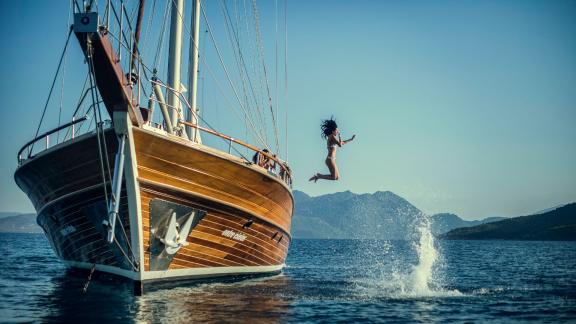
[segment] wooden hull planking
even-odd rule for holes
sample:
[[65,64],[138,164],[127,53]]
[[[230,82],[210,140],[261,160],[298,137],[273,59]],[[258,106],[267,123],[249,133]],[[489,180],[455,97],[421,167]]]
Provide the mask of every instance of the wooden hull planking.
[[[181,249],[174,258],[170,269],[209,267],[262,266],[284,265],[290,241],[289,229],[293,205],[293,199],[288,188],[265,173],[253,167],[207,150],[169,140],[163,136],[134,128],[134,134],[140,189],[143,231],[144,261],[145,269],[149,271],[150,253],[150,201],[157,198],[206,211],[206,215],[191,232],[188,238],[190,245]],[[222,235],[226,230],[242,235],[242,242]]]
[[[237,158],[201,145],[187,143],[136,127],[132,128],[136,166],[135,181],[124,181],[120,209],[120,220],[126,231],[125,235],[116,227],[117,244],[108,244],[102,220],[108,217],[96,133],[90,133],[52,148],[24,162],[16,171],[15,180],[32,201],[38,213],[38,219],[57,255],[70,266],[85,268],[94,267],[98,270],[113,273],[138,281],[219,276],[235,274],[272,273],[280,271],[284,265],[290,243],[290,226],[293,207],[293,198],[288,187],[274,176]],[[150,266],[159,257],[154,251],[158,249],[160,238],[152,232],[151,221],[160,217],[153,204],[166,204],[198,211],[200,216],[187,237],[187,245],[183,246],[162,265]],[[118,146],[113,129],[106,131],[106,140],[108,167],[114,173],[114,156]],[[136,183],[140,208],[129,209],[126,183]],[[141,255],[134,254],[131,263],[125,255],[131,255],[130,242],[137,242]],[[134,209],[140,214],[131,218]]]

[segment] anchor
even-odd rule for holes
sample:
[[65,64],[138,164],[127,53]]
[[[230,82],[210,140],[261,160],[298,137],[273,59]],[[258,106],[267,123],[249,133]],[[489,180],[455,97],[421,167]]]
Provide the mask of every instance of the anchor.
[[189,215],[184,216],[185,219],[184,224],[180,225],[177,221],[176,212],[173,212],[167,225],[166,230],[164,235],[157,235],[155,232],[154,234],[165,246],[165,252],[170,255],[174,254],[181,248],[188,245],[187,238],[191,230],[192,224],[196,215],[195,210],[187,214]]

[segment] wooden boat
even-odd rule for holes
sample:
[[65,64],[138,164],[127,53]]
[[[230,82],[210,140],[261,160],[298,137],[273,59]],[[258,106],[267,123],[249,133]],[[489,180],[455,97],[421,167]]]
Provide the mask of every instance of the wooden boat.
[[[291,174],[287,164],[273,154],[199,124],[194,97],[188,102],[173,84],[164,85],[156,77],[151,80],[155,95],[153,99],[162,109],[163,123],[154,123],[151,117],[154,106],[141,107],[140,100],[142,74],[139,67],[138,40],[144,2],[139,3],[139,19],[135,30],[130,32],[134,40],[127,56],[131,57],[131,72],[126,72],[114,44],[110,27],[99,22],[110,20],[111,11],[124,15],[124,7],[117,9],[108,0],[106,20],[88,8],[82,11],[75,4],[74,25],[72,29],[84,52],[94,86],[86,91],[96,97],[92,104],[95,119],[98,100],[104,104],[111,121],[96,120],[94,128],[78,136],[76,127],[86,121],[87,115],[37,136],[19,151],[19,166],[15,173],[15,181],[33,203],[38,215],[38,221],[58,257],[69,266],[114,274],[134,280],[137,294],[142,291],[143,283],[151,281],[278,273],[283,269],[291,240],[290,227],[294,201],[291,192]],[[223,151],[201,143],[199,133],[219,137],[229,142],[229,152]],[[232,145],[256,152],[256,162],[232,153]],[[47,143],[51,135],[64,131],[70,135],[52,147]],[[200,3],[195,0],[196,41],[198,38]],[[182,12],[183,0],[173,1],[172,12]],[[178,112],[179,104],[182,109],[190,109],[192,117],[186,120]],[[195,45],[191,64],[198,64],[198,53]],[[173,29],[183,22],[172,15]],[[165,92],[169,96],[168,104],[163,98]],[[39,143],[45,140],[47,145],[40,148]],[[261,160],[267,160],[270,164],[262,166]],[[171,48],[179,45],[171,40]],[[195,97],[196,85],[192,85]]]

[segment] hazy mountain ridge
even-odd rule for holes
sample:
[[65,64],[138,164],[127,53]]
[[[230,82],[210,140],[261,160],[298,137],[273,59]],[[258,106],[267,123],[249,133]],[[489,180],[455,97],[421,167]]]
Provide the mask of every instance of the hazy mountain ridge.
[[420,213],[418,209],[402,198],[390,192],[377,192],[373,194],[355,194],[349,191],[330,194],[315,197],[311,197],[301,191],[294,191],[296,202],[296,207],[294,215],[292,231],[295,238],[350,238],[359,239],[387,237],[393,239],[401,239]]
[[[303,192],[295,190],[293,193],[295,198],[295,210],[292,225],[292,233],[295,238],[322,238],[387,239],[405,239],[410,235],[421,218],[422,212],[405,199],[389,191],[379,191],[372,194],[355,194],[349,191],[312,197]],[[433,234],[438,234],[446,232],[457,227],[472,226],[503,218],[490,218],[479,221],[466,221],[453,214],[444,213],[431,216]]]
[[[349,191],[335,193],[312,197],[303,192],[295,190],[293,194],[296,202],[296,207],[292,224],[292,234],[296,238],[389,239],[406,239],[413,233],[422,214],[420,210],[403,198],[389,191],[380,191],[373,194],[356,194]],[[6,217],[0,220],[0,232],[20,232],[41,233],[42,229],[37,225],[34,214],[3,213]],[[432,231],[436,234],[441,234],[457,227],[478,225],[480,221],[466,221],[453,214],[445,214],[432,215]]]
[[431,216],[432,220],[431,226],[433,234],[442,234],[454,229],[458,228],[475,226],[487,223],[494,222],[502,220],[507,219],[506,217],[489,217],[482,220],[473,220],[471,221],[465,220],[452,213],[439,213]]
[[532,215],[516,217],[501,221],[472,227],[455,229],[441,236],[442,239],[457,240],[569,240],[571,241],[576,240],[576,203],[572,203],[556,209],[543,213]]
[[41,227],[37,224],[36,219],[36,214],[28,214],[14,213],[4,212],[0,214],[0,232],[19,233],[42,233],[43,231]]
[[[380,191],[373,194],[356,194],[349,191],[335,193],[312,197],[303,192],[295,190],[293,194],[295,198],[295,208],[292,224],[292,233],[294,238],[373,239],[406,239],[410,238],[422,217],[422,212],[405,199],[389,191]],[[482,234],[473,234],[481,226],[482,231],[502,222],[511,221],[518,218],[491,217],[481,220],[468,221],[450,213],[441,213],[430,216],[432,232],[436,235],[447,234],[441,237],[452,239],[458,238],[467,239],[482,237]],[[27,214],[0,212],[0,232],[11,232],[42,233],[42,229],[36,224],[36,214]],[[567,233],[576,232],[576,224],[559,223],[556,228],[548,229],[549,233],[559,233],[563,231]],[[569,204],[540,215],[548,215],[550,213],[576,204]],[[528,226],[524,226],[523,230],[528,232],[532,229]],[[555,236],[551,234],[541,239]],[[466,231],[466,227],[474,230]],[[539,215],[534,213],[531,217]]]

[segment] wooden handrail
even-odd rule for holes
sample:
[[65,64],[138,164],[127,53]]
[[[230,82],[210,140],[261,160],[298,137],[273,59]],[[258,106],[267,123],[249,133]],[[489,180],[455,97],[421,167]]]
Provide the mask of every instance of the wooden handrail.
[[[47,136],[69,127],[77,123],[87,120],[87,116],[84,116],[78,119],[62,125],[46,132],[36,137],[28,142],[24,145],[22,147],[19,151],[17,156],[19,163],[21,160],[21,156],[24,150],[29,146],[33,144],[37,141],[46,137]],[[32,152],[31,150],[28,158],[31,156]]]
[[188,122],[180,120],[179,123],[199,130],[225,139],[243,146],[249,149],[259,153],[276,162],[283,169],[288,173],[286,174],[291,174],[290,170],[285,166],[285,162],[279,159],[273,155],[269,153],[265,152],[258,148],[252,145],[245,142],[219,132]]

